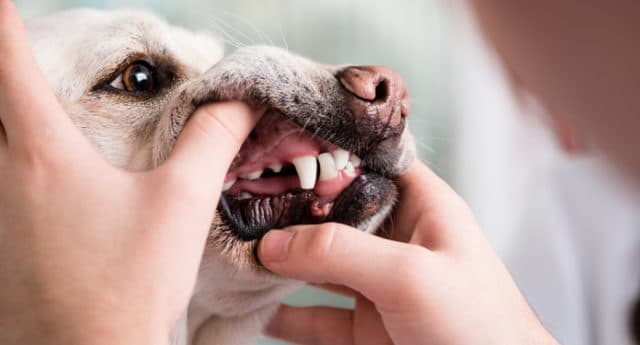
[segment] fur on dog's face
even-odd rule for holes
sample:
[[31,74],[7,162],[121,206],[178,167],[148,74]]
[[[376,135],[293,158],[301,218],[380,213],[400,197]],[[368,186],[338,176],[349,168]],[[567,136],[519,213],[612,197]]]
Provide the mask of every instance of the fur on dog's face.
[[[382,114],[380,103],[363,99],[342,79],[354,77],[348,73],[371,72],[317,64],[276,48],[266,47],[246,47],[224,58],[222,44],[209,36],[173,27],[146,12],[73,10],[28,22],[28,29],[38,61],[59,99],[76,124],[111,163],[129,170],[146,170],[161,164],[171,150],[180,131],[197,106],[213,101],[236,100],[265,105],[270,109],[244,144],[227,175],[227,188],[236,181],[223,195],[212,226],[194,296],[213,305],[206,308],[208,313],[220,315],[239,315],[273,302],[273,291],[287,282],[263,270],[254,256],[256,240],[270,228],[297,224],[337,221],[368,231],[374,231],[389,213],[397,193],[391,178],[403,170],[414,155],[412,141],[404,126],[409,104],[394,105],[391,113]],[[350,161],[332,181],[315,181],[315,156],[337,151]],[[313,189],[302,190],[296,171],[307,169],[307,183],[314,179]],[[373,93],[377,96],[391,92],[387,83]],[[255,180],[258,170],[263,175]]]

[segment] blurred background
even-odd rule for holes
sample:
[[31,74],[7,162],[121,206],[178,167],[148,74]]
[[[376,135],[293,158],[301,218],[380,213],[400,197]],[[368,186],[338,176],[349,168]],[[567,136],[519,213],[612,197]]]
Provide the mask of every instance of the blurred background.
[[[638,271],[640,223],[636,197],[628,192],[624,180],[597,157],[567,156],[558,149],[545,121],[545,110],[529,94],[513,89],[498,60],[484,41],[464,0],[349,0],[298,1],[294,0],[214,0],[152,1],[32,0],[16,2],[24,17],[29,18],[72,7],[115,8],[146,8],[168,19],[171,23],[200,31],[208,31],[226,42],[228,52],[241,45],[268,44],[280,46],[320,62],[336,64],[387,65],[405,77],[411,97],[412,111],[409,122],[417,141],[421,158],[443,177],[469,202],[486,234],[508,266],[525,295],[547,327],[565,344],[631,344],[627,328],[628,305],[637,292],[640,276]],[[349,307],[352,301],[310,288],[304,288],[287,298],[287,303],[302,305],[322,304]],[[258,344],[282,344],[268,339],[260,339]],[[621,284],[629,288],[621,292],[615,288]]]

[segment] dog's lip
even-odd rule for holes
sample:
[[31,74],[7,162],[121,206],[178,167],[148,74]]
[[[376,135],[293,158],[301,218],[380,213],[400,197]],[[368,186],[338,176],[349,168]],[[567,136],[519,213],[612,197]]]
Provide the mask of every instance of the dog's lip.
[[233,233],[240,239],[244,241],[257,240],[268,231],[273,228],[282,228],[290,225],[303,224],[316,224],[326,219],[330,213],[334,201],[324,200],[316,194],[311,191],[297,190],[299,191],[290,191],[279,195],[267,196],[258,196],[248,199],[242,199],[228,195],[221,198],[220,205],[224,215],[232,226]]
[[[248,199],[242,199],[228,195],[221,195],[219,209],[228,222],[235,237],[243,241],[253,241],[258,240],[272,228],[282,228],[293,225],[314,224],[337,221],[354,227],[364,213],[368,217],[378,211],[358,204],[362,202],[357,196],[362,194],[370,184],[370,178],[378,175],[370,175],[365,172],[354,179],[350,185],[334,197],[330,198],[320,196],[311,191],[297,190],[274,196],[258,196]],[[363,209],[363,212],[352,213],[354,209]]]
[[[237,180],[230,189],[225,192],[225,195],[234,196],[238,196],[248,192],[251,196],[270,195],[279,195],[289,191],[301,189],[299,177],[294,174],[289,176],[277,176],[264,178],[262,177],[254,180],[242,179]],[[327,180],[318,180],[312,190],[321,197],[326,198],[334,198],[342,191],[358,176],[362,173],[362,169],[355,169],[352,174],[340,170],[334,178]]]
[[307,156],[317,157],[320,153],[333,152],[342,148],[306,130],[278,111],[269,110],[256,125],[250,136],[246,139],[236,157],[233,161],[225,177],[225,182],[233,181],[244,175],[263,170],[273,165],[286,165],[291,163],[295,158]]
[[[286,116],[276,111],[266,112],[272,119],[276,116],[274,123],[265,122],[270,131],[279,134],[270,134],[273,139],[261,141],[266,130],[260,123],[255,127],[256,135],[247,139],[231,167],[225,182],[237,180],[221,197],[219,209],[231,227],[231,231],[239,240],[250,241],[259,239],[270,229],[302,224],[313,224],[338,220],[342,222],[348,221],[352,218],[360,218],[360,213],[368,214],[369,210],[360,211],[359,207],[352,207],[353,203],[358,204],[357,200],[352,200],[367,184],[366,174],[371,173],[378,175],[364,165],[349,176],[341,176],[331,181],[318,181],[314,190],[301,190],[297,176],[280,180],[284,187],[272,189],[256,186],[268,179],[258,178],[264,181],[251,181],[250,178],[236,179],[243,174],[262,169],[273,160],[281,162],[300,155],[316,156],[321,152],[333,152],[338,146],[309,132]],[[348,209],[356,215],[342,215],[340,208]],[[256,143],[260,145],[258,153],[247,148],[255,147]],[[286,149],[282,151],[282,145],[286,140],[290,140]],[[243,194],[254,189],[252,195]],[[276,155],[265,155],[265,151]],[[340,207],[333,207],[336,202]]]
[[[363,173],[359,168],[355,176],[348,176],[344,174],[330,181],[323,181],[317,184],[313,190],[303,190],[299,188],[298,180],[296,176],[269,178],[283,181],[279,186],[268,187],[268,179],[260,179],[261,181],[247,181],[244,185],[239,184],[236,191],[232,190],[222,194],[220,202],[220,208],[232,227],[237,237],[244,241],[257,239],[272,228],[280,228],[292,225],[307,224],[315,224],[331,220],[334,202],[340,198],[353,182]],[[262,184],[264,188],[281,188],[270,190],[261,190],[267,192],[248,196],[246,191],[238,194],[237,190],[249,190],[246,185],[252,183],[256,185]],[[286,180],[293,188],[287,188]]]

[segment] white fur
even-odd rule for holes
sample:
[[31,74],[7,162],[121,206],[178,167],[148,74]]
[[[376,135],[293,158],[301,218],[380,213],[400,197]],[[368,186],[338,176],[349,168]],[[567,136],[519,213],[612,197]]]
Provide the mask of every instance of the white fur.
[[[110,162],[125,169],[140,170],[152,168],[152,134],[144,126],[158,118],[173,91],[168,91],[167,97],[147,102],[127,102],[114,96],[98,94],[92,91],[101,75],[113,70],[132,54],[155,54],[170,57],[179,63],[186,77],[197,78],[223,58],[223,45],[208,35],[190,32],[167,24],[162,20],[146,12],[136,11],[100,11],[81,9],[63,12],[28,22],[28,32],[38,63],[65,109],[76,124]],[[222,243],[213,233],[207,245],[192,300],[185,315],[176,325],[171,335],[171,344],[180,345],[189,343],[215,345],[247,345],[259,333],[274,311],[280,299],[299,284],[276,276],[258,267],[252,260],[251,245],[244,243]],[[307,68],[321,69],[304,60],[267,49],[268,53]],[[371,230],[379,226],[390,209],[391,205],[364,225]],[[212,233],[216,229],[217,220],[212,227]]]
[[[149,168],[148,143],[139,143],[134,136],[135,123],[130,120],[138,112],[151,114],[157,109],[140,109],[132,106],[117,104],[109,104],[108,115],[93,114],[86,98],[95,83],[99,71],[112,68],[133,53],[158,53],[171,56],[189,70],[190,75],[200,75],[223,57],[223,45],[209,35],[190,32],[170,25],[153,15],[142,11],[99,11],[87,9],[77,9],[29,21],[27,26],[32,46],[38,63],[58,97],[76,123],[112,164],[129,169],[137,170]],[[178,322],[171,335],[171,342],[175,345],[187,344],[191,338],[202,344],[248,344],[261,330],[274,311],[279,300],[297,284],[270,276],[259,277],[253,272],[244,272],[232,263],[215,255],[205,255],[193,299],[187,314]]]

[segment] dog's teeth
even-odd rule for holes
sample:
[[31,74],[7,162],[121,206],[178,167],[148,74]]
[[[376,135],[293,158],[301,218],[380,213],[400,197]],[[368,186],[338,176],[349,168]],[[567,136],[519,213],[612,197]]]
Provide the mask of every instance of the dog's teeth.
[[250,193],[246,192],[241,193],[238,197],[238,200],[244,200],[249,199],[253,197]]
[[224,183],[222,190],[224,192],[225,192],[232,188],[231,187],[235,184],[236,180],[235,179]]
[[338,170],[332,154],[328,153],[321,153],[317,158],[320,167],[320,171],[319,180],[322,181],[330,180],[338,176]]
[[344,172],[349,175],[354,176],[355,174],[355,169],[353,164],[350,160],[346,165],[344,169]]
[[349,160],[352,164],[354,168],[356,168],[360,167],[362,161],[361,160],[357,155],[353,154],[351,154],[351,156]]
[[253,180],[257,179],[261,176],[263,171],[261,170],[259,171],[257,171],[251,172],[247,174],[241,175],[240,178],[249,180]]
[[345,167],[349,159],[349,152],[343,149],[339,149],[332,152],[333,157],[335,162],[335,165],[338,170],[343,170]]
[[268,167],[273,171],[273,172],[278,173],[282,170],[283,165],[281,164],[273,164]]
[[313,156],[302,156],[302,157],[293,158],[292,162],[295,167],[297,173],[299,178],[301,188],[303,189],[310,190],[314,188],[316,183],[317,171],[317,167],[316,158]]

